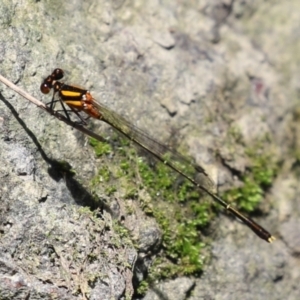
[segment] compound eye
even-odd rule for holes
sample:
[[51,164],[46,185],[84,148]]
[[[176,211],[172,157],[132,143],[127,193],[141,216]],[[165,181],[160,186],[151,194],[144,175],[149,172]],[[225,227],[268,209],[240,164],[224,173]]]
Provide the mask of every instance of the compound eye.
[[59,80],[63,78],[64,74],[63,70],[59,68],[57,68],[53,71],[52,76],[53,76],[55,80]]
[[40,87],[41,92],[44,94],[48,94],[50,92],[51,88],[47,83],[42,83]]

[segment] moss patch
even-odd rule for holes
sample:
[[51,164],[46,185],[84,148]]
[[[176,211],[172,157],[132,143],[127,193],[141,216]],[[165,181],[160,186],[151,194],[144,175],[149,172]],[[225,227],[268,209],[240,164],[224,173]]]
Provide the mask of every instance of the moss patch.
[[277,171],[277,164],[273,159],[273,155],[269,152],[263,151],[259,144],[257,147],[246,150],[246,155],[250,158],[251,162],[251,167],[241,176],[241,180],[243,184],[241,187],[229,190],[223,196],[224,200],[230,203],[235,203],[242,210],[248,212],[252,212],[256,210],[263,199],[265,192],[271,185],[276,175]]
[[[93,180],[94,188],[98,184],[106,184],[110,185],[116,181],[123,187],[118,189],[118,193],[122,192],[124,199],[135,199],[139,201],[140,206],[148,216],[153,216],[159,224],[163,234],[163,241],[162,245],[163,251],[160,252],[150,272],[152,280],[162,278],[167,278],[182,275],[189,275],[201,272],[204,264],[205,254],[201,255],[203,248],[206,247],[201,236],[201,229],[207,226],[213,215],[211,207],[211,202],[195,188],[193,184],[184,179],[163,163],[156,162],[140,157],[132,147],[128,147],[128,143],[121,140],[119,144],[115,144],[113,149],[105,146],[100,142],[94,140],[89,144],[94,147],[97,155],[101,160],[101,167],[97,175]],[[103,158],[113,154],[113,164],[109,165],[109,162]],[[189,170],[184,166],[180,167],[192,177],[194,175],[189,173],[193,170]],[[151,196],[151,202],[144,198],[145,192]]]
[[[117,191],[118,197],[138,201],[140,207],[146,215],[154,217],[159,225],[163,233],[162,247],[151,267],[146,281],[142,281],[138,290],[138,294],[143,294],[150,283],[163,278],[170,278],[185,275],[196,275],[201,273],[205,262],[209,257],[209,239],[203,236],[201,232],[208,226],[214,216],[214,203],[207,194],[202,194],[191,182],[187,181],[166,165],[140,156],[132,147],[128,147],[128,142],[121,139],[118,143],[114,140],[114,146],[106,147],[100,142],[94,141],[90,143],[96,150],[96,154],[99,158],[101,167],[93,182],[93,187],[98,188],[99,184],[104,185],[104,190],[108,190],[107,186],[114,187],[107,193],[110,195]],[[237,203],[239,208],[248,212],[254,211],[258,206],[264,195],[265,190],[270,186],[276,174],[276,164],[272,162],[272,155],[262,151],[261,145],[246,151],[246,155],[251,159],[251,166],[241,178],[243,186],[229,191],[224,194],[224,200]],[[182,166],[177,162],[176,167],[193,177],[193,168]],[[130,234],[127,229],[121,230],[122,226],[118,224],[117,228],[123,238],[130,238]],[[125,205],[126,213],[131,214],[133,208]],[[166,155],[166,161],[170,156]],[[110,149],[104,151],[101,149]]]

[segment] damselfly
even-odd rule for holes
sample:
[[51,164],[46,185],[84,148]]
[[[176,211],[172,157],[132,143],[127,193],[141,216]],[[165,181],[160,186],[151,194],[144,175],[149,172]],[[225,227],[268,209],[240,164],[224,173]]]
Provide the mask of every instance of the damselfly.
[[[186,158],[177,152],[170,149],[145,133],[115,112],[96,101],[88,90],[60,82],[64,75],[63,70],[58,68],[42,82],[40,89],[42,93],[47,94],[53,89],[53,95],[50,107],[52,110],[56,101],[55,97],[58,96],[58,102],[59,100],[68,119],[69,117],[68,112],[64,105],[65,103],[85,124],[85,120],[79,114],[82,110],[90,117],[96,118],[109,124],[116,130],[158,159],[160,161],[192,183],[196,187],[204,191],[228,211],[250,228],[257,236],[270,243],[276,239],[270,233],[252,219],[247,217],[227,203],[215,193],[215,185],[213,181],[202,166],[192,163]],[[196,176],[189,176],[185,171],[186,166],[192,167]]]

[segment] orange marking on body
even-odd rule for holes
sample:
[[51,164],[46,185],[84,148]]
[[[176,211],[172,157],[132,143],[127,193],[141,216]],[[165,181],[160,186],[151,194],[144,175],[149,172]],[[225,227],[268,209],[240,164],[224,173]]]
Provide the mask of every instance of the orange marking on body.
[[83,109],[85,113],[86,112],[89,115],[94,118],[99,119],[101,118],[101,113],[91,104],[87,104],[86,102],[86,107]]
[[82,94],[76,91],[62,90],[60,92],[62,97],[71,97],[75,98],[76,97],[80,97],[81,95]]
[[69,106],[80,110],[84,110],[84,103],[81,102],[83,101],[77,101],[67,100],[63,100],[63,102]]

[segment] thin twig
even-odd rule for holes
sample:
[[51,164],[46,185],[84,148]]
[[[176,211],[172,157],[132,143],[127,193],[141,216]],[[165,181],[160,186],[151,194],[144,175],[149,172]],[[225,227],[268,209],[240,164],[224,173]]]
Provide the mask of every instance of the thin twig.
[[45,111],[59,120],[76,129],[87,135],[96,139],[100,141],[106,141],[103,137],[97,134],[83,126],[77,123],[70,120],[63,115],[56,111],[52,110],[39,100],[35,98],[20,88],[4,77],[0,74],[0,81],[6,85],[8,87],[26,99]]

